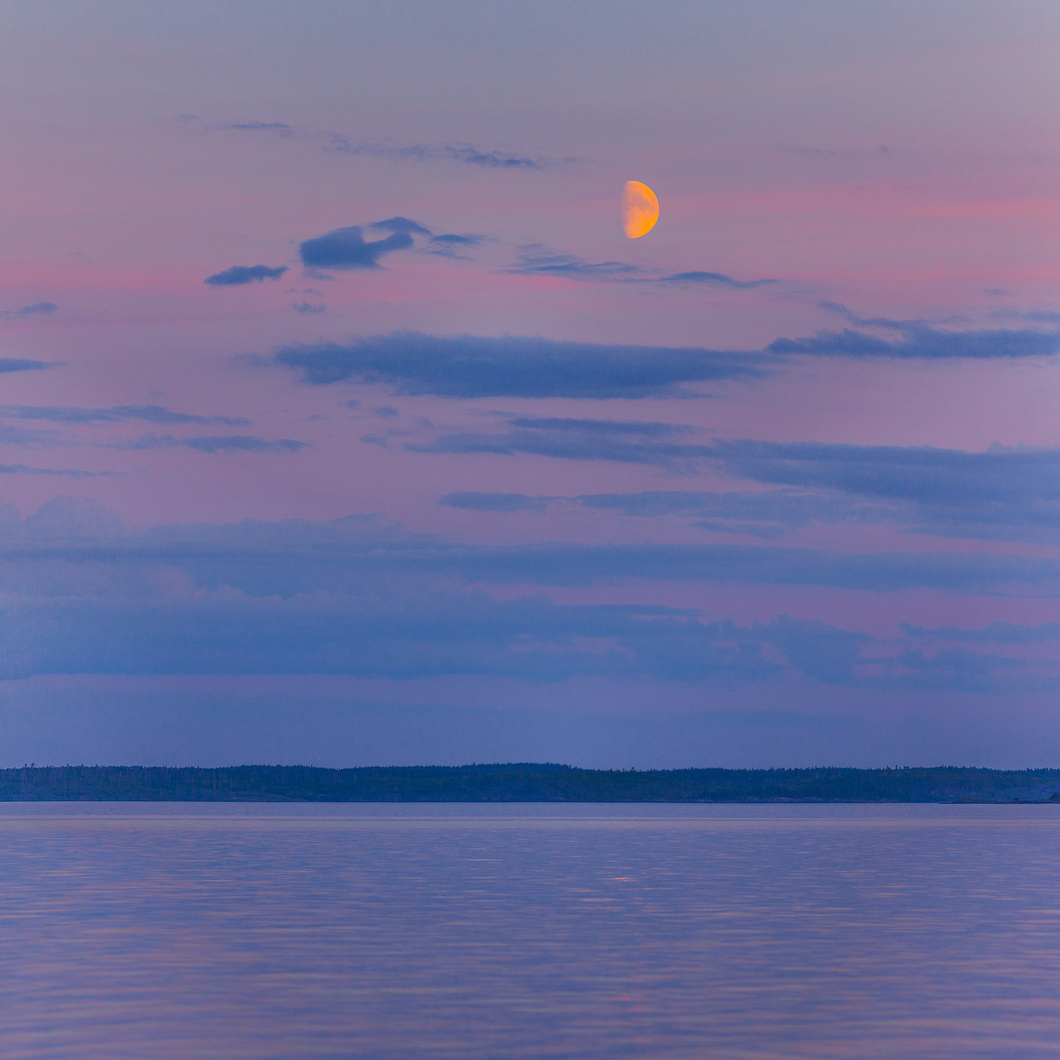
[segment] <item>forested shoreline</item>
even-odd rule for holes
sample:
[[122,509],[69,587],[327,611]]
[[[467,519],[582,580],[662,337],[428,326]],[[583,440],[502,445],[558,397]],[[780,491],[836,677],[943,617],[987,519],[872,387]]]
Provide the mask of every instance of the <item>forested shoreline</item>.
[[955,767],[875,769],[834,768],[780,769],[590,770],[550,764],[513,764],[456,766],[330,768],[256,765],[210,768],[102,766],[23,767],[0,770],[0,801],[279,801],[306,802],[838,802],[856,803],[899,802],[1060,802],[1060,769],[998,770]]

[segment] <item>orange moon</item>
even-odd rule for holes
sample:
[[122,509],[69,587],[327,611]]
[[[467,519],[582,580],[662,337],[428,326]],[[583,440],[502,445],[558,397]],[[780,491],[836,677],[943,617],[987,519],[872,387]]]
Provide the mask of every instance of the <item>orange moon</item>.
[[659,204],[658,199],[650,187],[638,181],[627,181],[622,195],[622,215],[625,234],[630,239],[640,238],[649,232],[657,222],[659,214]]

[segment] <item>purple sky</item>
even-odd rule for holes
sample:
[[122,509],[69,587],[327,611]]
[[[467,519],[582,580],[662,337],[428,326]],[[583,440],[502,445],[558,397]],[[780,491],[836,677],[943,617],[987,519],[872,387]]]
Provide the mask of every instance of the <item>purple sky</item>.
[[[1054,3],[659,3],[258,3],[10,4],[0,16],[0,497],[0,762],[403,764],[545,759],[594,766],[975,764],[1060,765],[1060,256],[1060,12]],[[626,179],[649,183],[662,205],[656,229],[636,242],[623,236],[618,200]]]

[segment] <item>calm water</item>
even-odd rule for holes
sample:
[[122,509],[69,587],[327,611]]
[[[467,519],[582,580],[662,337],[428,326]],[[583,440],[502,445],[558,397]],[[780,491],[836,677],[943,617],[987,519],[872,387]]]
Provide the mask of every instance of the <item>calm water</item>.
[[933,807],[347,806],[9,804],[0,806],[0,1054],[4,1060],[162,1058],[448,1058],[1055,1057],[1060,1053],[1060,807]]

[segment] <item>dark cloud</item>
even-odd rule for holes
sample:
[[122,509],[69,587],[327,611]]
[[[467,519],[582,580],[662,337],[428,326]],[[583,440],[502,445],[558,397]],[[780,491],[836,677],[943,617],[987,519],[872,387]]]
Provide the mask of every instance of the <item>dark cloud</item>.
[[897,686],[968,692],[981,692],[997,691],[1013,686],[1038,690],[1057,689],[1056,677],[1051,675],[1045,681],[1019,673],[1028,669],[1025,663],[1015,658],[972,651],[964,648],[956,647],[940,650],[932,654],[916,649],[906,649],[899,654],[897,662],[903,672],[891,677],[891,682]]
[[362,226],[346,227],[300,243],[299,252],[303,264],[309,268],[341,270],[378,268],[380,257],[398,250],[412,248],[415,234],[431,236],[430,230],[417,222],[401,217],[395,217],[366,226],[371,229],[391,232],[389,236],[379,240],[365,241]]
[[481,511],[504,512],[534,511],[541,512],[548,509],[548,498],[528,496],[523,494],[515,493],[455,492],[442,496],[440,503],[449,507]]
[[829,684],[853,684],[857,678],[857,665],[862,662],[861,648],[873,639],[865,634],[843,630],[818,621],[795,620],[785,614],[765,626],[756,625],[756,632],[767,642],[783,650],[791,668]]
[[[612,585],[644,581],[816,586],[891,593],[923,588],[963,594],[1057,591],[1060,587],[1060,561],[1046,557],[939,551],[923,552],[833,553],[815,549],[735,544],[654,544],[610,545],[552,544],[509,546],[468,545],[410,532],[375,517],[353,516],[327,523],[246,521],[241,524],[169,526],[123,538],[115,553],[69,551],[65,545],[55,561],[83,563],[90,557],[134,570],[151,563],[186,570],[195,583],[214,588],[225,586],[255,595],[365,591],[372,585],[484,584],[558,586]],[[40,543],[0,537],[0,575],[13,585],[2,564],[22,557],[40,559]]]
[[26,371],[46,370],[57,366],[57,364],[35,360],[18,358],[6,358],[0,357],[0,373],[10,373]]
[[321,314],[326,312],[326,306],[322,304],[317,304],[306,302],[300,302],[292,305],[292,309],[301,314]]
[[262,281],[267,279],[274,280],[279,280],[288,269],[283,266],[274,268],[265,265],[245,266],[237,265],[206,278],[203,283],[213,286],[238,286]]
[[[813,339],[777,339],[763,352],[578,343],[523,337],[435,336],[409,332],[358,339],[345,344],[330,343],[285,347],[274,355],[275,362],[298,371],[306,382],[321,385],[347,380],[387,384],[397,392],[467,398],[508,396],[515,397],[630,398],[689,395],[688,384],[757,379],[772,375],[785,357],[820,356],[859,358],[881,357],[926,360],[1048,357],[1060,349],[1060,333],[1015,330],[951,332],[923,326],[894,341],[859,331],[823,332]],[[352,242],[341,240],[313,260],[321,263],[347,260],[350,268],[374,268],[380,250],[412,245],[412,237],[402,229],[386,239],[365,244],[358,228],[331,234],[358,233]],[[561,271],[580,266],[560,263],[546,267]]]
[[918,588],[973,594],[1032,589],[1052,589],[1060,583],[1060,563],[1052,559],[1009,555],[967,554],[946,552],[846,554],[816,550],[758,545],[658,545],[549,545],[469,550],[422,557],[408,561],[423,571],[451,571],[468,580],[499,584],[580,585],[609,584],[631,579],[667,581],[696,581],[765,585],[807,585],[876,592],[900,592]]
[[324,343],[283,348],[275,356],[276,363],[298,371],[305,382],[322,385],[348,380],[389,385],[395,392],[468,398],[505,396],[516,397],[634,398],[679,395],[683,384],[753,379],[767,375],[766,359],[757,354],[729,353],[704,349],[585,344],[532,338],[463,336],[446,338],[408,332],[357,340],[346,344]]
[[160,424],[215,424],[229,426],[246,426],[250,421],[240,417],[216,416],[203,416],[176,412],[160,406],[117,406],[106,408],[95,408],[51,406],[0,405],[0,417],[24,420],[46,421],[55,423],[84,424],[103,422],[109,423],[137,420]]
[[[906,629],[898,641],[881,641],[861,632],[785,615],[751,625],[703,619],[695,610],[634,603],[559,605],[540,593],[501,600],[484,591],[424,577],[434,570],[481,582],[559,584],[611,583],[643,579],[753,581],[782,572],[787,583],[850,584],[853,574],[887,589],[942,583],[967,585],[969,576],[992,581],[1032,570],[996,556],[832,556],[795,550],[670,546],[546,546],[492,549],[449,543],[362,515],[317,524],[298,520],[156,527],[146,532],[126,530],[118,515],[81,498],[61,497],[24,520],[13,506],[0,506],[0,572],[5,588],[0,615],[7,633],[0,651],[0,674],[7,678],[39,673],[330,673],[405,679],[446,674],[493,674],[537,681],[595,674],[708,684],[776,679],[790,673],[826,684],[969,689],[1057,688],[1057,664],[1047,659],[932,645],[928,639],[960,640],[967,631]],[[983,640],[1023,647],[1059,635],[1053,627],[1001,627],[986,629]],[[183,578],[184,593],[170,591],[175,577]],[[1048,575],[1056,585],[1060,569],[1052,562]]]

